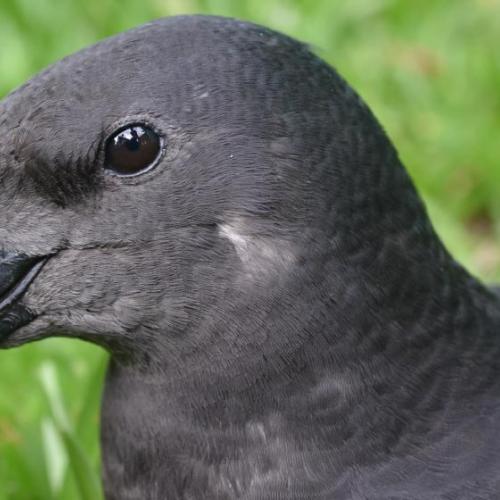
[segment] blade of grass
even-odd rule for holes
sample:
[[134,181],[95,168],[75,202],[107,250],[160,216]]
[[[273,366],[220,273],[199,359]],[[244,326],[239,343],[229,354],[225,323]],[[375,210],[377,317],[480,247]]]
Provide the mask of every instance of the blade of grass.
[[46,395],[50,408],[55,430],[57,431],[64,445],[65,450],[70,468],[74,476],[78,489],[79,496],[83,500],[95,500],[101,498],[100,482],[98,476],[85,452],[79,442],[64,406],[64,403],[57,378],[57,373],[54,364],[47,362],[42,365],[39,371],[39,375],[45,395]]
[[58,496],[61,490],[66,473],[68,462],[67,454],[60,435],[51,418],[44,418],[42,422],[42,435],[48,480],[54,497]]

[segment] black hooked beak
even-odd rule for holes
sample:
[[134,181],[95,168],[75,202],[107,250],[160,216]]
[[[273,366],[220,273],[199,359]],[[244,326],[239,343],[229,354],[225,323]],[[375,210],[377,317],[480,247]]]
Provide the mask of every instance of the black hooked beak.
[[49,257],[47,256],[39,257],[41,256],[32,257],[19,253],[8,252],[0,250],[0,341],[5,338],[18,328],[30,322],[35,317],[33,313],[19,303],[19,301],[39,272]]

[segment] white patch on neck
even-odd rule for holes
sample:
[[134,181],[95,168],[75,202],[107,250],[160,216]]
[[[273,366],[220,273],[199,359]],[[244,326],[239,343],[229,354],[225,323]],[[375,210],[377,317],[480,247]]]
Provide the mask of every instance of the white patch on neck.
[[274,272],[280,274],[289,270],[296,263],[296,258],[289,243],[282,239],[254,234],[249,231],[247,224],[240,220],[234,220],[232,223],[219,224],[219,231],[221,236],[229,240],[233,245],[246,273],[255,277]]

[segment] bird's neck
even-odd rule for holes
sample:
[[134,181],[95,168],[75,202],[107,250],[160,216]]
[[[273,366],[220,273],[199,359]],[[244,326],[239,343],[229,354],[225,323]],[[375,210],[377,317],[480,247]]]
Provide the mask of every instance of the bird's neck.
[[[396,414],[399,408],[423,414],[448,404],[450,399],[460,400],[490,389],[500,361],[500,340],[495,333],[500,327],[499,299],[454,262],[436,241],[420,249],[416,247],[403,254],[388,244],[379,260],[355,255],[339,264],[338,258],[329,258],[297,275],[283,290],[257,297],[233,291],[231,300],[222,299],[230,308],[218,304],[219,315],[214,313],[197,325],[198,331],[187,332],[183,351],[165,353],[163,361],[156,358],[142,366],[115,367],[114,380],[129,389],[136,380],[142,391],[150,380],[157,393],[148,404],[159,404],[167,411],[178,412],[179,416],[234,425],[277,412],[286,412],[287,401],[308,409],[310,402],[302,395],[328,390],[331,401],[339,400],[370,407],[378,402]],[[439,401],[424,399],[431,389]],[[433,255],[426,254],[434,244]]]
[[129,457],[128,463],[148,463],[150,477],[164,477],[165,487],[183,488],[185,484],[205,484],[207,498],[221,491],[222,480],[244,488],[270,477],[266,464],[291,481],[305,470],[327,470],[338,477],[352,466],[369,467],[392,456],[406,456],[451,432],[498,391],[500,344],[497,333],[500,328],[499,301],[447,258],[433,266],[411,266],[394,257],[391,268],[362,267],[325,260],[321,275],[298,276],[294,287],[268,301],[240,297],[229,311],[206,322],[198,343],[178,357],[139,366],[124,366],[114,362],[108,375],[103,407],[103,453],[106,475],[112,484],[137,484],[137,472],[127,472],[123,457]]

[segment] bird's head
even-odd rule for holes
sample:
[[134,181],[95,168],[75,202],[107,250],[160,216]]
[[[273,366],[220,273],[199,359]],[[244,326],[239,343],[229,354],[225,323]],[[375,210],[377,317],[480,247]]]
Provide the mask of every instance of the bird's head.
[[313,282],[331,271],[364,262],[371,264],[386,243],[382,235],[393,234],[396,246],[427,230],[427,218],[391,145],[365,105],[335,71],[311,53],[306,46],[274,32],[249,24],[221,18],[183,17],[157,21],[105,41],[57,63],[8,96],[0,105],[0,344],[3,348],[52,335],[82,337],[126,353],[129,345],[155,349],[159,341],[173,345],[192,325],[214,321],[237,322],[231,312],[239,299],[248,308],[244,322],[285,295],[303,293],[297,283]]

